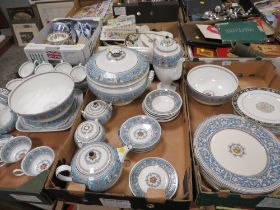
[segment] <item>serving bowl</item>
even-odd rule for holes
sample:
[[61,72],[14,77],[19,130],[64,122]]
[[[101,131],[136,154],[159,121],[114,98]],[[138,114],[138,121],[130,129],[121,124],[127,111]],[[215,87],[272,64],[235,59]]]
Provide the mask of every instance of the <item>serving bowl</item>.
[[115,105],[124,105],[128,104],[141,95],[150,84],[155,74],[151,71],[149,74],[149,64],[145,57],[140,53],[135,50],[127,48],[115,48],[109,48],[101,51],[97,54],[90,58],[87,64],[87,79],[88,85],[91,91],[102,100],[111,103]]
[[61,112],[70,107],[73,101],[74,83],[71,77],[63,73],[57,72],[49,72],[32,76],[26,79],[16,88],[9,94],[8,102],[9,106],[14,112],[28,120],[35,121],[48,121],[48,119],[53,120],[57,118]]
[[234,73],[228,69],[221,66],[215,65],[207,64],[205,65],[200,65],[191,69],[187,75],[187,83],[189,92],[194,99],[203,104],[210,105],[220,105],[226,103],[234,94],[237,90],[239,83],[238,79]]

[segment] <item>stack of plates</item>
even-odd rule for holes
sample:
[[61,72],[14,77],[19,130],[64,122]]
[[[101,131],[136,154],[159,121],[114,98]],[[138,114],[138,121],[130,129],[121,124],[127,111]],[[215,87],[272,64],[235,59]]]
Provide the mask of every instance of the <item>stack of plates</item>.
[[280,135],[280,91],[274,89],[268,88],[247,88],[238,92],[234,95],[232,99],[232,103],[233,109],[235,113],[266,128],[272,132],[276,135]]
[[155,119],[159,122],[168,122],[175,119],[179,114],[180,113],[180,109],[182,105],[182,99],[180,95],[174,91],[165,89],[157,89],[159,90],[150,91],[152,92],[148,93],[144,100],[142,104],[142,108],[144,112],[147,116],[153,117]]
[[197,129],[194,136],[194,152],[196,159],[201,167],[201,172],[207,182],[216,189],[228,189],[239,193],[250,194],[259,194],[268,193],[273,191],[280,187],[280,169],[279,160],[280,142],[271,132],[259,125],[251,122],[242,117],[229,114],[212,116],[204,121]]

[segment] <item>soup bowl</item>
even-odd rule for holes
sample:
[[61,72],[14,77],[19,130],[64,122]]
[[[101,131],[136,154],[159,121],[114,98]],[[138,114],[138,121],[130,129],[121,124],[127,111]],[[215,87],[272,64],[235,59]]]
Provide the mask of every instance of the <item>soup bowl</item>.
[[43,121],[54,120],[61,115],[59,114],[70,107],[73,100],[74,83],[71,77],[63,73],[59,72],[49,72],[32,76],[26,79],[16,88],[9,94],[8,103],[10,107],[14,112],[28,120],[35,121]]

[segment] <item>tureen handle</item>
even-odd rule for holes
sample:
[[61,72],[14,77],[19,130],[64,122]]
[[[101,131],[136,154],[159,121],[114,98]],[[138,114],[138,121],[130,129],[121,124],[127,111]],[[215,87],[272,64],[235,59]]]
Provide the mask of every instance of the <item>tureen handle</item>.
[[127,154],[132,148],[132,146],[130,145],[125,145],[125,146],[118,148],[117,149],[118,154],[120,162],[123,163],[125,158]]
[[72,177],[71,176],[67,176],[60,174],[60,173],[64,171],[68,171],[70,175],[71,170],[71,166],[67,165],[62,165],[58,167],[57,166],[56,173],[56,177],[62,181],[69,182],[73,181],[72,180]]

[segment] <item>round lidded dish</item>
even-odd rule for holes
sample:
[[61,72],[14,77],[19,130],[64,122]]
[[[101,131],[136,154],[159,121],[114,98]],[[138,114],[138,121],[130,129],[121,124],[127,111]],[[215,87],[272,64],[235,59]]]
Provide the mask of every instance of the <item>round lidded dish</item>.
[[49,119],[54,120],[61,112],[69,107],[73,101],[74,83],[71,77],[65,74],[58,72],[49,72],[32,76],[26,79],[16,88],[9,94],[8,103],[10,108],[16,113],[22,116],[27,119],[35,121],[40,121]]
[[215,65],[208,64],[204,65],[200,65],[191,69],[187,75],[187,82],[189,91],[192,97],[199,102],[203,104],[210,105],[220,105],[226,103],[234,94],[238,88],[239,83],[238,79],[234,73],[228,69],[221,66]]
[[111,103],[115,105],[125,105],[131,102],[142,94],[150,84],[153,79],[154,75],[153,71],[149,72],[149,64],[145,57],[140,53],[133,49],[125,48],[113,47],[115,48],[108,48],[102,51],[90,58],[86,66],[87,70],[87,81],[91,92],[102,100]]
[[106,140],[105,139],[105,132],[103,126],[101,126],[97,119],[93,121],[89,120],[81,123],[77,128],[75,132],[74,137],[75,142],[79,148],[81,148],[91,144],[95,142],[102,141]]
[[98,119],[98,121],[102,124],[104,124],[109,121],[112,115],[112,105],[105,102],[101,100],[95,100],[87,104],[87,105],[82,113],[83,117],[87,120],[91,120]]

